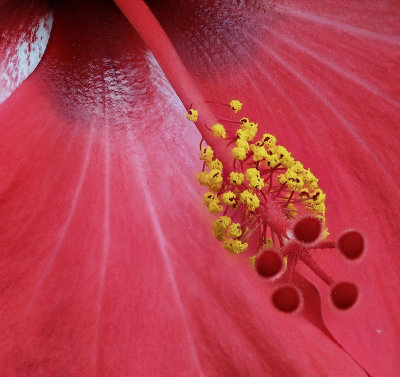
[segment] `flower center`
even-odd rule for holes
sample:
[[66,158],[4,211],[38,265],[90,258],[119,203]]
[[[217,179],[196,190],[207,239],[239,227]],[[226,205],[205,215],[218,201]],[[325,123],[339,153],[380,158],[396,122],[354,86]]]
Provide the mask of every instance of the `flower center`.
[[[275,291],[271,299],[276,308],[285,312],[297,311],[302,302],[301,292],[295,284],[295,270],[299,259],[321,279],[332,288],[331,293],[332,301],[338,309],[349,309],[356,301],[358,296],[356,284],[348,282],[337,283],[313,260],[313,253],[319,250],[337,247],[345,257],[353,261],[360,258],[364,252],[364,242],[362,234],[355,230],[347,231],[340,237],[338,242],[324,241],[329,235],[325,222],[325,203],[326,195],[318,185],[318,180],[310,169],[306,169],[300,161],[295,160],[291,153],[283,146],[278,144],[275,136],[269,133],[258,135],[258,124],[246,117],[238,117],[237,113],[242,110],[243,104],[236,99],[222,105],[229,106],[232,111],[232,119],[224,119],[225,126],[220,123],[205,126],[209,133],[208,145],[203,146],[204,140],[200,143],[200,159],[203,163],[203,169],[197,176],[199,183],[207,188],[202,200],[210,212],[218,216],[212,224],[212,229],[215,237],[231,254],[246,254],[259,275],[270,281],[279,281],[286,284]],[[198,121],[198,110],[190,109],[186,114],[187,119],[195,123]]]

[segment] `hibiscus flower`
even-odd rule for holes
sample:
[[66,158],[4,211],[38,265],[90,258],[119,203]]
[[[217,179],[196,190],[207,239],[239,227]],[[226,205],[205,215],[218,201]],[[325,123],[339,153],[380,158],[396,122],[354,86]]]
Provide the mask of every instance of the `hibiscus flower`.
[[[399,7],[392,2],[300,1],[264,2],[148,1],[149,10],[142,2],[116,2],[133,26],[112,2],[72,1],[49,5],[42,1],[4,2],[0,5],[2,34],[0,63],[1,195],[1,225],[0,349],[2,373],[7,376],[361,376],[395,376],[399,367],[399,262],[396,252],[399,218],[394,205],[399,199],[397,129],[399,118]],[[199,131],[184,118],[185,109],[200,96],[221,103],[238,97],[264,130],[271,132],[317,175],[327,195],[327,224],[334,239],[346,228],[359,228],[367,237],[368,251],[360,263],[347,263],[335,250],[320,254],[317,263],[336,279],[356,281],[361,295],[356,305],[345,312],[332,306],[326,285],[302,269],[310,283],[304,283],[305,303],[303,311],[294,315],[279,312],[270,301],[272,288],[240,259],[227,256],[210,232],[211,219],[202,205],[202,190],[194,177],[201,168],[198,158]],[[220,112],[218,105],[210,105],[212,113]]]

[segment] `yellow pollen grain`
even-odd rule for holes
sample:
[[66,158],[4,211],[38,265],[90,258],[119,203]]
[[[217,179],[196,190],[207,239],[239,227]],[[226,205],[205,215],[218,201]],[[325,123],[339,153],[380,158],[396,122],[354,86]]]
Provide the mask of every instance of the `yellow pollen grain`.
[[226,192],[222,194],[221,199],[224,204],[232,207],[236,205],[237,204],[236,195],[236,194],[231,191],[226,191]]
[[191,109],[185,114],[187,119],[193,122],[197,122],[198,118],[198,111],[194,109]]
[[226,131],[223,125],[218,123],[212,126],[211,130],[214,137],[221,138],[225,139],[226,137]]
[[248,168],[246,171],[246,177],[249,181],[252,178],[260,178],[260,172],[255,168]]
[[295,161],[290,168],[293,171],[297,174],[302,175],[306,172],[305,171],[304,167],[302,163],[298,161]]
[[232,223],[229,227],[228,232],[229,230],[229,235],[233,237],[233,238],[237,238],[241,236],[242,234],[241,226],[240,223]]
[[281,184],[286,184],[289,188],[290,190],[295,191],[299,190],[303,187],[304,183],[302,177],[291,169],[289,169],[283,174],[279,175],[278,179]]
[[223,209],[218,198],[216,194],[211,192],[206,192],[203,197],[203,201],[211,213],[215,214],[221,212]]
[[317,188],[317,189],[313,191],[310,195],[310,201],[311,201],[316,204],[325,202],[326,196],[326,195],[321,189]]
[[328,228],[324,228],[322,232],[321,238],[324,240],[330,235],[330,231],[329,233]]
[[206,147],[203,147],[200,152],[200,160],[202,160],[208,163],[212,161],[214,157],[214,152],[210,145]]
[[231,100],[229,104],[229,105],[234,112],[236,113],[242,109],[243,105],[239,100]]
[[232,149],[232,154],[234,159],[242,161],[246,158],[247,154],[245,149],[240,147],[236,147]]
[[208,163],[207,162],[207,167],[211,170],[215,169],[218,170],[223,170],[223,166],[222,162],[218,159],[215,159]]
[[239,254],[246,250],[248,246],[248,244],[243,242],[239,240],[227,239],[224,243],[224,248],[230,252],[234,254]]
[[208,183],[207,185],[210,191],[217,192],[219,191],[222,186],[223,182],[223,178],[221,170],[213,169],[208,173]]
[[221,213],[220,212],[224,209],[223,208],[219,202],[220,201],[215,200],[215,201],[210,202],[208,206],[209,211],[213,214]]
[[240,195],[240,202],[246,205],[250,211],[253,211],[259,207],[260,203],[260,201],[257,195],[252,193],[250,190],[244,190]]
[[244,175],[243,173],[235,172],[231,172],[230,175],[230,183],[235,186],[237,185],[241,185],[243,183],[244,179]]
[[267,134],[263,134],[262,139],[256,143],[259,146],[263,146],[267,148],[271,148],[276,146],[276,141],[277,141],[275,136],[271,134],[265,133]]
[[264,147],[265,146],[258,146],[254,144],[252,144],[251,147],[252,153],[253,151],[253,159],[256,163],[257,162],[261,161],[266,158],[268,154]]
[[243,139],[247,141],[251,141],[252,139],[251,134],[250,134],[245,130],[241,128],[237,130],[236,134],[238,138],[239,139]]
[[276,153],[270,152],[272,153],[268,153],[266,157],[266,163],[267,167],[273,168],[277,167],[280,163],[280,161],[279,157]]
[[218,199],[217,195],[214,193],[210,192],[206,192],[203,196],[203,201],[205,205],[208,205],[210,202],[215,200]]
[[246,139],[238,138],[236,141],[236,147],[245,149],[245,150],[247,154],[250,150],[250,147],[248,141]]
[[216,169],[213,169],[209,171],[211,172],[201,172],[197,174],[197,178],[200,184],[205,186],[209,189],[207,190],[214,192],[218,192],[222,186],[223,182],[222,172],[221,171]]
[[258,129],[258,124],[253,122],[248,122],[250,123],[245,123],[241,125],[241,128],[245,133],[247,135],[246,140],[251,141],[254,139],[257,133]]
[[222,241],[225,240],[226,236],[227,230],[231,223],[231,218],[227,216],[221,216],[215,220],[212,224],[212,228],[214,233],[214,235],[218,241]]
[[318,178],[315,177],[310,170],[310,169],[304,171],[303,176],[304,184],[310,188],[311,190],[315,190],[318,186]]

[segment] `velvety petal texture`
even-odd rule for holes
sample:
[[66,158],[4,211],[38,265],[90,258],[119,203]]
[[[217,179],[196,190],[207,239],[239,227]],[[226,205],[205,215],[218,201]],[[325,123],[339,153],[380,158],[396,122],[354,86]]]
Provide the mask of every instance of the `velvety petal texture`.
[[[148,5],[154,11],[207,100],[227,103],[232,99],[241,99],[245,105],[242,113],[259,122],[262,131],[269,131],[301,161],[318,176],[320,185],[327,194],[327,224],[334,238],[347,228],[358,228],[367,238],[367,256],[358,263],[348,263],[335,251],[322,252],[317,261],[334,279],[355,281],[360,289],[360,299],[355,308],[345,312],[334,309],[329,300],[329,290],[305,268],[303,272],[320,290],[325,323],[338,341],[374,376],[395,376],[399,369],[400,330],[398,318],[400,297],[398,241],[400,219],[397,204],[400,198],[398,184],[400,178],[398,136],[400,117],[400,77],[398,66],[400,55],[400,5],[392,1],[338,1],[244,2],[173,1],[155,2],[148,0]],[[213,105],[214,113],[227,116],[222,106]]]
[[78,2],[61,3],[56,10],[50,42],[39,66],[0,107],[0,217],[1,221],[0,294],[0,362],[2,373],[7,376],[86,376],[365,376],[363,369],[320,328],[299,315],[297,319],[274,310],[270,302],[270,288],[247,266],[223,252],[208,230],[211,220],[205,212],[195,174],[200,165],[197,159],[199,134],[184,118],[184,109],[151,53],[115,6],[107,2]]

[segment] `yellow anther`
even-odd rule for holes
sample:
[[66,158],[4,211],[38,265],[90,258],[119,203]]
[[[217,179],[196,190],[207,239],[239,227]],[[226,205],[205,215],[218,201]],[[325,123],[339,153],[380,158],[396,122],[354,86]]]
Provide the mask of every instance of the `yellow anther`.
[[248,153],[250,149],[250,147],[248,141],[246,139],[238,138],[236,141],[236,145],[238,148],[242,148],[245,149],[246,153]]
[[208,172],[201,172],[197,174],[197,179],[201,185],[207,186],[208,185],[209,177]]
[[216,159],[206,164],[210,170],[216,169],[217,170],[221,170],[222,172],[223,166],[222,162],[218,159]]
[[215,220],[212,224],[214,235],[217,239],[217,240],[221,241],[225,239],[226,237],[226,231],[227,229],[231,223],[231,218],[226,216],[221,216]]
[[249,180],[253,178],[260,178],[260,172],[255,168],[250,168],[246,170],[246,176],[247,180]]
[[277,154],[280,159],[282,159],[285,155],[289,154],[290,156],[290,152],[284,147],[280,145],[274,146],[276,147],[271,148],[272,152]]
[[252,188],[254,188],[260,190],[264,187],[264,180],[265,179],[261,178],[260,173],[257,169],[253,168],[250,168],[246,170],[246,177],[249,182],[249,186]]
[[326,194],[320,189],[318,188],[310,194],[310,198],[309,201],[317,204],[318,203],[324,203],[326,198]]
[[225,230],[232,222],[231,218],[227,216],[220,216],[219,218],[215,220],[215,224],[217,221],[220,225],[220,226],[224,227]]
[[208,180],[207,185],[209,190],[214,192],[218,192],[222,186],[223,182],[223,178],[221,170],[213,169],[208,173]]
[[223,125],[218,123],[216,124],[214,124],[211,129],[213,136],[220,138],[226,138],[226,131]]
[[302,188],[304,184],[303,180],[301,176],[290,169],[288,169],[287,172],[278,176],[278,179],[281,184],[286,184],[292,191],[296,191]]
[[216,194],[211,192],[206,192],[203,196],[203,203],[207,206],[208,206],[210,202],[217,200],[218,198]]
[[216,194],[211,192],[204,193],[203,200],[204,203],[210,211],[212,213],[217,213],[221,212],[223,208],[220,204],[220,202]]
[[309,189],[307,188],[302,188],[299,193],[300,198],[309,206],[309,210],[319,213],[323,215],[322,217],[318,216],[324,220],[325,210],[326,212],[325,203],[326,195],[322,190],[318,188],[314,191],[310,193]]
[[206,162],[206,163],[210,163],[213,160],[214,156],[214,152],[210,145],[206,147],[203,147],[200,152],[200,160],[202,160]]
[[303,176],[304,184],[310,188],[312,190],[316,190],[314,189],[318,188],[318,178],[317,178],[311,173],[310,169],[303,171]]
[[278,156],[279,162],[283,167],[290,168],[295,162],[295,161],[291,156],[290,152],[284,147],[280,145],[277,146],[273,147],[272,146],[271,151]]
[[256,260],[257,256],[258,255],[252,255],[254,256],[250,256],[249,259],[250,265],[254,267],[255,265]]
[[249,123],[250,122],[248,118],[245,117],[240,119],[240,123],[243,125]]
[[309,189],[305,187],[303,187],[299,192],[299,197],[304,200],[306,200],[310,199],[311,195]]
[[193,122],[197,122],[198,118],[198,111],[194,109],[190,109],[186,114],[186,118],[191,121]]
[[239,185],[243,183],[244,179],[244,175],[241,173],[235,172],[231,172],[230,175],[230,183],[233,185]]
[[229,105],[234,112],[236,113],[242,109],[243,104],[238,100],[231,100],[229,104]]
[[214,200],[209,203],[207,207],[208,207],[209,211],[213,214],[215,214],[220,212],[224,209],[223,208],[220,204],[219,200]]
[[303,182],[300,177],[295,173],[288,170],[287,172],[278,176],[278,180],[280,184],[285,184],[293,191],[295,191],[299,189],[303,186]]
[[251,149],[253,153],[253,158],[255,162],[261,161],[262,160],[268,156],[267,152],[264,147],[265,146],[258,146],[254,144],[252,144],[251,147]]
[[230,252],[234,254],[239,254],[246,250],[248,246],[248,244],[246,243],[244,243],[239,240],[227,239],[224,243],[224,248]]
[[267,148],[271,148],[276,146],[276,138],[274,135],[265,133],[267,134],[263,134],[263,136],[261,140],[256,143],[258,147],[259,146],[263,146]]
[[266,164],[268,167],[273,168],[279,165],[280,164],[280,160],[278,155],[276,153],[268,152],[267,153],[266,160]]
[[218,192],[222,186],[223,182],[222,172],[221,171],[216,169],[213,169],[209,171],[211,172],[201,172],[197,174],[197,178],[200,184],[206,186],[209,190],[214,192]]
[[325,203],[321,202],[323,203],[310,203],[311,209],[311,210],[322,214],[325,215],[326,210]]
[[242,234],[241,226],[240,223],[232,223],[229,227],[228,232],[229,230],[229,235],[233,237],[233,238],[237,238],[241,236]]
[[242,130],[245,131],[246,135],[247,135],[246,140],[251,141],[254,139],[257,133],[258,129],[258,124],[253,122],[248,122],[250,123],[243,123],[241,126]]
[[249,186],[252,188],[259,190],[261,190],[265,185],[264,179],[262,178],[252,178],[249,182]]
[[305,172],[305,171],[304,167],[302,163],[298,161],[295,161],[294,164],[293,163],[291,167],[290,165],[290,170],[294,171],[295,173],[299,175],[303,175]]
[[294,158],[289,155],[291,154],[286,154],[280,159],[280,163],[283,167],[287,168],[291,168],[294,164],[295,162]]
[[223,193],[221,197],[222,201],[225,205],[232,206],[236,205],[237,201],[236,200],[236,194],[231,191],[225,191],[227,192]]
[[247,131],[240,128],[240,129],[237,130],[236,134],[238,138],[238,139],[242,139],[247,141],[251,141],[251,135],[247,133]]
[[227,229],[230,224],[231,226],[232,220],[229,216],[221,216],[214,220],[214,221],[212,226],[214,230],[223,230]]
[[246,157],[247,154],[245,149],[240,147],[236,147],[232,149],[232,152],[234,159],[243,161]]
[[321,238],[324,240],[330,235],[330,231],[329,233],[328,228],[324,228],[322,232]]
[[241,193],[240,198],[240,202],[246,205],[250,211],[253,211],[259,207],[260,203],[260,201],[257,195],[248,190],[245,190]]

